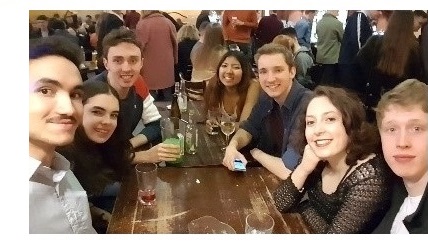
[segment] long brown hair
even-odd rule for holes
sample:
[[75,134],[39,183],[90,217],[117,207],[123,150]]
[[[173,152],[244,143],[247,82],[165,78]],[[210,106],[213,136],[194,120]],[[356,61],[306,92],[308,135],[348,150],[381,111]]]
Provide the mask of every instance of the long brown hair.
[[413,20],[414,22],[413,12],[409,10],[398,10],[393,12],[388,21],[388,26],[383,37],[380,49],[380,57],[376,67],[377,69],[386,74],[398,77],[402,77],[404,75],[408,61],[412,53],[415,53],[418,48],[418,44],[413,32]]
[[194,62],[193,66],[197,68],[202,67],[202,68],[209,67],[212,61],[218,59],[213,57],[218,51],[224,48],[224,39],[222,31],[222,26],[217,23],[212,23],[207,26],[204,37],[203,44],[200,49],[196,51],[195,56]]
[[239,51],[229,51],[224,54],[219,63],[217,67],[216,72],[215,79],[210,80],[207,88],[204,94],[204,99],[206,103],[206,110],[214,108],[218,108],[221,103],[224,94],[225,86],[220,80],[219,75],[219,70],[222,64],[227,57],[235,57],[241,65],[242,72],[242,76],[240,81],[237,85],[237,91],[239,95],[239,99],[237,105],[237,117],[238,121],[244,106],[247,95],[248,89],[253,76],[251,66],[249,61],[243,53]]

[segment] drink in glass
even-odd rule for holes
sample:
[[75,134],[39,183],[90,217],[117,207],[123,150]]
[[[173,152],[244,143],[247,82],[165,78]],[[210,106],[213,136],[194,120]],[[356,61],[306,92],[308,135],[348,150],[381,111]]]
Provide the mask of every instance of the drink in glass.
[[218,121],[220,117],[220,113],[219,109],[210,109],[208,111],[206,123],[206,132],[211,135],[216,135],[219,133],[220,129],[219,123]]
[[182,161],[185,150],[185,147],[184,132],[181,132],[184,130],[184,126],[185,122],[178,118],[172,117],[170,118],[162,118],[160,123],[161,125],[161,131],[163,143],[167,144],[178,145],[180,148],[180,156],[182,156],[175,161],[171,162],[167,163],[176,164],[181,163]]
[[221,149],[224,151],[229,143],[229,138],[232,133],[234,133],[235,129],[235,122],[232,117],[231,119],[229,116],[223,115],[221,119],[221,121],[220,125],[222,133],[226,136],[226,144],[224,148]]
[[156,201],[156,193],[157,171],[157,165],[153,163],[140,163],[135,166],[137,178],[138,186],[138,194],[137,198],[140,203],[144,205],[155,205]]

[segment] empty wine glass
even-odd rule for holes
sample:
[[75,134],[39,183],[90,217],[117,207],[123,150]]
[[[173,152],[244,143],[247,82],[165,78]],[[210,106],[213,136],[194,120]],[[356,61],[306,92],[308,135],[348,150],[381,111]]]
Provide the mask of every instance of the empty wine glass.
[[222,148],[222,150],[225,150],[229,143],[230,136],[235,130],[235,120],[233,117],[223,114],[222,115],[220,121],[220,127],[222,132],[226,137],[226,143],[225,147]]

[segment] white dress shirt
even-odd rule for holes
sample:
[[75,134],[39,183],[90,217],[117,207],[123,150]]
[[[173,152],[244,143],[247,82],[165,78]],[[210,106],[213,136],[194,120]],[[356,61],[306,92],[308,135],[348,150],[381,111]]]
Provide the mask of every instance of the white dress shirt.
[[74,233],[91,233],[96,234],[95,230],[92,226],[91,216],[86,192],[82,187],[70,169],[70,162],[61,155],[55,152],[53,163],[51,168],[42,166],[40,161],[30,157],[29,160],[29,233],[61,233],[65,234]]
[[392,225],[391,232],[391,234],[409,234],[409,233],[403,222],[404,218],[414,213],[416,210],[422,198],[422,195],[414,197],[410,197],[410,196],[406,197],[399,211],[396,216]]

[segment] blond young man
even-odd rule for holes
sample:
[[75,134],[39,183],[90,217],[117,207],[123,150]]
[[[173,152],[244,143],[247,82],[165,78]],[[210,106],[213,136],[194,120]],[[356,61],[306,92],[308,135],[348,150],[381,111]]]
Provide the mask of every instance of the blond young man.
[[391,90],[383,95],[377,106],[376,111],[377,124],[380,132],[383,153],[386,161],[397,177],[394,187],[391,205],[387,213],[379,225],[373,233],[428,234],[428,154],[427,150],[428,146],[428,86],[425,84],[415,79],[408,79],[401,83]]

